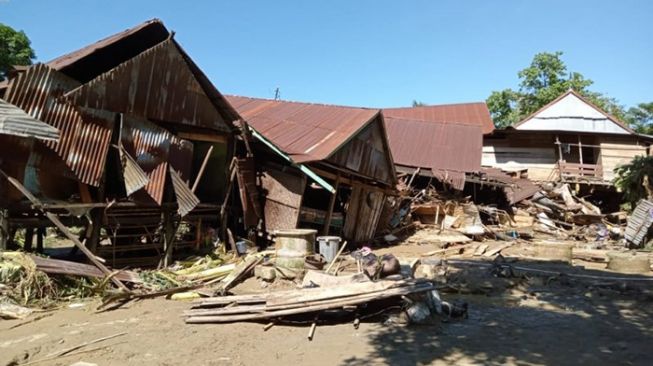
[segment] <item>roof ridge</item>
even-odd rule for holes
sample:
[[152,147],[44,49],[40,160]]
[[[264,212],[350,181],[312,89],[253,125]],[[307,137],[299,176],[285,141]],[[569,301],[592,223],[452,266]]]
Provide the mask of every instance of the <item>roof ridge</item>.
[[247,99],[263,101],[285,103],[294,103],[298,104],[319,106],[343,108],[372,111],[380,112],[383,110],[380,108],[376,108],[353,106],[349,106],[333,104],[322,103],[310,102],[297,101],[282,99],[276,100],[278,99],[263,98],[257,97],[253,97],[231,94],[223,94],[227,97],[245,98]]

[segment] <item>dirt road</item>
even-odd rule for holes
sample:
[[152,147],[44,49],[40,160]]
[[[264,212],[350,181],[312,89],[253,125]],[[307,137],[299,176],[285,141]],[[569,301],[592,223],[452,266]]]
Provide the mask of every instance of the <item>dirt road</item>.
[[90,301],[80,308],[64,308],[38,321],[15,327],[25,321],[0,321],[0,365],[17,364],[42,359],[55,352],[94,339],[122,332],[126,335],[82,348],[91,351],[36,364],[45,365],[69,365],[79,360],[103,365],[283,365],[457,365],[472,364],[495,365],[650,365],[650,346],[653,341],[653,308],[649,294],[636,289],[607,287],[557,278],[496,278],[488,275],[487,270],[466,268],[450,271],[451,282],[473,284],[466,295],[443,293],[447,300],[461,299],[469,303],[469,319],[428,326],[406,326],[363,323],[357,331],[351,324],[320,325],[312,342],[306,340],[308,325],[278,325],[265,332],[261,323],[244,323],[221,325],[186,325],[180,315],[190,304],[161,299],[143,301],[112,312],[94,313],[98,301]]

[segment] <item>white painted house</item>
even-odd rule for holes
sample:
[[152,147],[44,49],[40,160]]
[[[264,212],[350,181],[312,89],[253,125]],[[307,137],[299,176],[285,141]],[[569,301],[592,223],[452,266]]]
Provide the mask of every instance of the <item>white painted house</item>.
[[499,168],[503,170],[526,173],[530,179],[538,181],[560,181],[610,185],[614,175],[614,169],[621,164],[627,163],[638,155],[646,155],[653,138],[649,136],[638,134],[618,119],[602,110],[574,91],[570,90],[522,121],[509,128],[496,131],[484,139],[482,165]]

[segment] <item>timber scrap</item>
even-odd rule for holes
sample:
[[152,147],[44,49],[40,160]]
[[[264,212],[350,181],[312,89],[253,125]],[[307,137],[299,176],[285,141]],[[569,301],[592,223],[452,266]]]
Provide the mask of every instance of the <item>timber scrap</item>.
[[186,323],[223,323],[272,319],[286,316],[318,312],[326,310],[337,309],[369,303],[375,301],[435,290],[435,286],[432,282],[422,279],[405,279],[403,280],[383,280],[375,282],[354,283],[342,286],[330,287],[304,288],[270,293],[206,298],[195,302],[192,309],[184,313]]

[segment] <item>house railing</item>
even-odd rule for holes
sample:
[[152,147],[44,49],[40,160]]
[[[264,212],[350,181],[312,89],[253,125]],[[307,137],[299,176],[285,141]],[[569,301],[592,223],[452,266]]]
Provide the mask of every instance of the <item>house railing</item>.
[[603,179],[603,170],[601,165],[591,164],[585,164],[561,162],[558,162],[558,168],[561,181],[599,181]]

